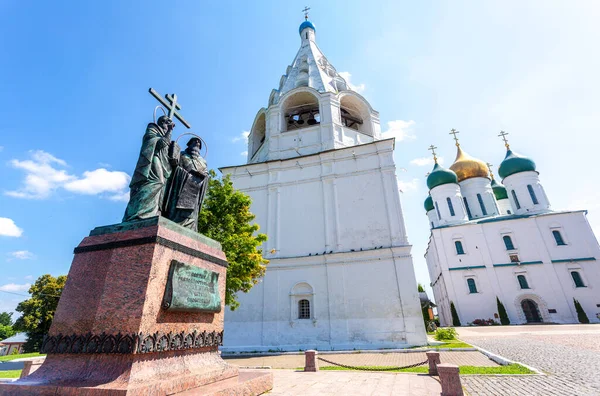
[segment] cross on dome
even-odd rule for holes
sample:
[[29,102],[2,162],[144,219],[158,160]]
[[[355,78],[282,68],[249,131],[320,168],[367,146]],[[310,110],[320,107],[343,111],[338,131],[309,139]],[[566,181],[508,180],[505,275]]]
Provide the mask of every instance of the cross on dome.
[[460,144],[458,139],[455,135],[459,133],[459,131],[453,128],[449,134],[453,135],[453,139],[454,139],[456,143],[455,143],[457,147],[461,145]]
[[494,177],[492,170],[493,164],[492,164],[488,162],[488,163],[485,164],[489,167],[488,168],[489,172],[492,179],[493,181]]
[[435,150],[436,149],[438,148],[432,144],[428,149],[429,150],[432,152],[433,158],[435,163],[437,164],[437,158]]
[[310,9],[310,7],[306,6],[305,7],[302,11],[304,13],[305,19],[306,20],[308,20],[308,12]]
[[505,144],[505,146],[507,149],[508,150],[510,148],[508,142],[507,138],[505,137],[509,134],[507,132],[503,131],[502,130],[498,136],[499,137],[501,137]]

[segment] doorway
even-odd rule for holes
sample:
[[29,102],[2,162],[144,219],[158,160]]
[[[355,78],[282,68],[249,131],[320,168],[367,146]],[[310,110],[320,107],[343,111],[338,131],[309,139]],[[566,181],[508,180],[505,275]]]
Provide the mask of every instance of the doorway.
[[537,303],[529,299],[525,299],[521,302],[521,306],[526,319],[527,323],[541,323],[542,319]]

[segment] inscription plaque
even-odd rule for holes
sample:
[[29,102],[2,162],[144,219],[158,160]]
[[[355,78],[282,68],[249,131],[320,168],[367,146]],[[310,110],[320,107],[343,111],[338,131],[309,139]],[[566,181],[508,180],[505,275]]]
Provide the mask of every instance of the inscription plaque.
[[221,302],[218,284],[219,274],[215,272],[183,263],[172,259],[169,271],[163,302],[163,308],[169,311],[190,312],[209,312],[216,313],[221,311]]

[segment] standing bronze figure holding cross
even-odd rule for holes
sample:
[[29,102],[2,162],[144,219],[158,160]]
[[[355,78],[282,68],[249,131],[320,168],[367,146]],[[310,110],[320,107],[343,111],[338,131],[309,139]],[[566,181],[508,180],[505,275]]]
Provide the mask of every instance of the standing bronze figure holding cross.
[[192,127],[180,114],[181,107],[175,94],[166,95],[164,100],[152,87],[149,91],[168,111],[157,120],[148,124],[143,138],[139,158],[130,185],[130,199],[123,218],[123,222],[134,221],[162,215],[188,228],[197,230],[197,218],[207,187],[209,179],[206,162],[200,155],[202,144],[201,139],[197,137],[191,138],[185,151],[181,152],[178,144],[170,138],[175,125],[172,118],[176,118],[187,128]]

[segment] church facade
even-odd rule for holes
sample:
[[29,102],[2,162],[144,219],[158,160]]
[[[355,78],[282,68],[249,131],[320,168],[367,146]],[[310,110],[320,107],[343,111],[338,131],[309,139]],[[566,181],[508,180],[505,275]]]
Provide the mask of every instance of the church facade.
[[315,41],[315,26],[307,19],[299,27],[301,46],[293,62],[281,78],[278,89],[272,90],[267,107],[258,111],[248,138],[248,159],[245,165],[221,168],[222,173],[230,175],[235,187],[251,196],[253,201],[251,209],[268,240],[262,250],[270,261],[264,278],[247,293],[239,293],[240,307],[235,311],[226,310],[224,351],[253,351],[315,349],[361,349],[394,348],[427,343],[421,312],[411,254],[401,207],[393,157],[395,139],[382,139],[378,114],[363,96],[353,91],[321,52]]
[[457,158],[448,170],[440,166],[434,153],[435,164],[426,181],[430,192],[424,204],[431,228],[429,244],[425,255],[441,325],[452,326],[458,318],[462,326],[481,320],[494,319],[499,324],[503,305],[511,324],[540,323],[579,323],[582,310],[591,323],[600,323],[600,249],[596,238],[587,220],[585,210],[569,211],[552,211],[533,160],[513,152],[506,141],[507,154],[497,170],[503,184],[496,182],[487,164],[466,154],[457,141]]

